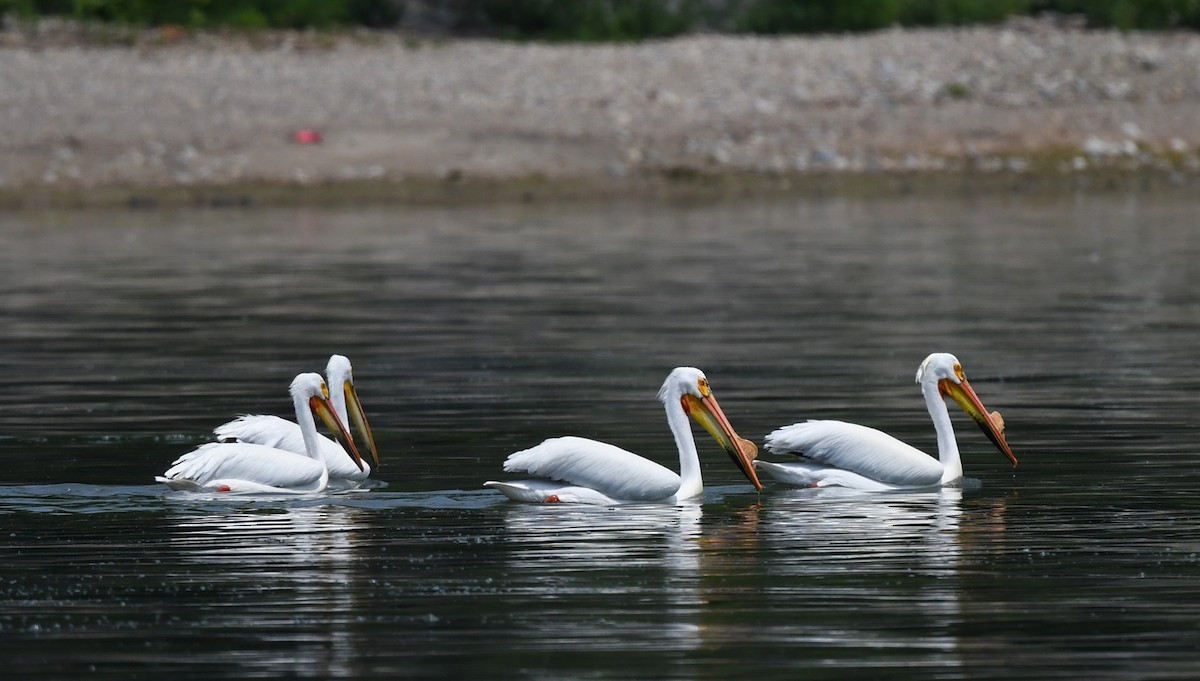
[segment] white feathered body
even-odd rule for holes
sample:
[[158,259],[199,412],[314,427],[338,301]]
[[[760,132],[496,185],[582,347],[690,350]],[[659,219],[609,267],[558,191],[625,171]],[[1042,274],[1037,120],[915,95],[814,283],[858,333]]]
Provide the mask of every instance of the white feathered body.
[[942,463],[921,451],[881,431],[861,425],[829,420],[811,420],[779,428],[765,437],[765,448],[773,453],[797,455],[802,460],[797,463],[775,463],[757,460],[754,465],[784,482],[821,486],[836,485],[869,489],[894,489],[933,486],[941,484],[945,469]]
[[[295,423],[274,415],[244,415],[213,430],[219,440],[255,444],[305,455],[305,447],[300,427]],[[339,443],[323,435],[317,434],[318,452],[329,471],[330,484],[335,487],[360,483],[368,478],[371,472],[370,466],[365,460],[361,471]]]
[[498,489],[514,500],[530,502],[543,502],[553,498],[565,503],[613,504],[618,503],[660,501],[670,499],[680,490],[681,480],[679,475],[661,465],[613,445],[581,437],[560,437],[546,440],[537,446],[513,453],[507,457],[503,467],[505,472],[530,474],[537,479],[507,482],[488,481],[485,486]]
[[205,444],[177,459],[163,475],[155,478],[174,490],[230,492],[312,493],[325,490],[329,479],[327,470],[322,463],[305,455],[285,451],[262,445],[237,442]]

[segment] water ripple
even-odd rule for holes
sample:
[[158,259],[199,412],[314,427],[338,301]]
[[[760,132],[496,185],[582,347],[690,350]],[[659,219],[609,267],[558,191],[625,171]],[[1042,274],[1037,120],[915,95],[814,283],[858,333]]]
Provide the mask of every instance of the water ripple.
[[[12,678],[249,677],[796,678],[1190,678],[1198,675],[1194,604],[1200,597],[1200,423],[1195,419],[1200,243],[1194,198],[1138,196],[840,199],[663,206],[623,204],[432,209],[4,215],[0,261],[6,391],[0,392],[0,656]],[[935,436],[911,376],[922,356],[942,349],[956,352],[985,404],[1002,412],[1020,466],[1014,470],[968,422],[956,420],[966,471],[978,483],[960,489],[871,495],[773,487],[755,495],[717,447],[698,437],[707,489],[697,504],[585,508],[516,505],[479,485],[500,475],[504,456],[555,435],[595,436],[673,466],[676,454],[654,392],[670,366],[700,365],[738,432],[756,441],[777,426],[808,418],[853,419],[932,451]],[[332,351],[349,354],[383,457],[377,489],[303,497],[181,494],[151,483],[171,460],[210,438],[210,428],[240,413],[288,413],[287,383],[301,370],[319,370]]]

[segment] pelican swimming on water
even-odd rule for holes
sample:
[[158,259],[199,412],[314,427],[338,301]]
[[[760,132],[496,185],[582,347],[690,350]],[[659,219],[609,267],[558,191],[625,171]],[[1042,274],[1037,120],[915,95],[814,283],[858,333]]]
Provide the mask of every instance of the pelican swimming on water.
[[162,476],[157,476],[156,480],[175,490],[230,492],[310,493],[325,491],[329,480],[329,470],[318,452],[318,435],[314,417],[320,418],[344,446],[341,454],[361,466],[361,458],[348,432],[334,411],[325,382],[317,373],[307,373],[296,376],[289,388],[306,453],[300,454],[260,444],[237,442],[221,442],[205,444],[179,458]]
[[535,447],[510,454],[503,465],[506,472],[531,474],[535,479],[502,482],[488,481],[485,486],[498,489],[513,500],[538,503],[547,502],[613,504],[630,502],[673,501],[688,499],[700,495],[703,488],[699,460],[688,417],[702,425],[731,457],[748,479],[761,491],[761,485],[751,463],[757,451],[753,444],[737,436],[715,399],[703,372],[696,368],[680,367],[670,372],[659,392],[679,453],[680,475],[647,459],[612,445],[580,437],[549,438]]
[[[298,424],[273,415],[244,415],[213,430],[220,441],[252,443],[301,454],[306,454],[305,442]],[[344,355],[334,354],[329,359],[326,369],[327,384],[333,388],[329,399],[341,423],[348,427],[352,418],[358,432],[362,435],[374,463],[378,467],[379,459],[372,433],[355,389],[350,361]],[[329,488],[342,489],[358,486],[370,476],[372,469],[365,461],[359,467],[349,458],[341,445],[319,433],[317,439],[319,452],[329,471]],[[348,415],[347,404],[351,408]]]
[[758,460],[754,466],[781,482],[806,486],[839,486],[871,490],[882,490],[949,485],[961,480],[963,473],[961,459],[944,397],[948,395],[978,424],[988,438],[1016,467],[1017,461],[1003,436],[1003,423],[998,413],[989,413],[967,381],[957,357],[947,353],[933,353],[923,361],[915,374],[937,433],[939,456],[937,460],[891,436],[869,427],[837,421],[812,420],[779,428],[766,436],[764,447],[773,453],[797,455],[802,461],[794,463],[776,463]]

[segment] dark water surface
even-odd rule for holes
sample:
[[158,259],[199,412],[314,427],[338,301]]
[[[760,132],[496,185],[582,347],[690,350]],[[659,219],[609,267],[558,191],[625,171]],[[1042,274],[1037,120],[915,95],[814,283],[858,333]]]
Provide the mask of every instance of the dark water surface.
[[[22,214],[0,216],[0,360],[7,386],[0,395],[0,651],[5,678],[390,678],[423,677],[568,679],[815,678],[1200,678],[1200,419],[1200,266],[1200,201],[1134,194],[1059,198],[816,200],[679,207],[641,204],[413,209]],[[505,454],[562,433],[602,438],[674,467],[677,459],[655,392],[672,366],[703,367],[735,428],[752,439],[800,418],[841,418],[879,427],[931,452],[936,442],[912,374],[935,349],[957,353],[985,405],[1003,412],[1020,468],[1013,469],[954,408],[970,487],[931,492],[871,494],[769,487],[757,495],[706,436],[699,437],[707,491],[694,505],[599,508],[514,505],[479,484],[497,476]],[[332,351],[349,355],[384,459],[378,489],[300,498],[170,493],[151,479],[228,418],[244,412],[289,413],[286,385],[299,371],[320,370]]]

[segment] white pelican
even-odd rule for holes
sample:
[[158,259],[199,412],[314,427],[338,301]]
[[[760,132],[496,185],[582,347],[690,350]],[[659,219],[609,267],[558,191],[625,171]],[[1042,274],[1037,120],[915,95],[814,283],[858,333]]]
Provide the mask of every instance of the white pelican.
[[812,420],[779,428],[765,437],[765,448],[773,453],[797,455],[803,461],[796,463],[775,463],[758,460],[755,467],[781,482],[814,487],[839,486],[872,490],[883,490],[946,485],[961,480],[964,471],[944,396],[949,395],[978,424],[985,434],[1016,467],[1017,461],[1004,438],[1002,421],[998,413],[989,414],[967,381],[957,357],[947,353],[933,353],[923,361],[916,374],[937,433],[939,459],[935,460],[919,450],[873,428],[837,421]]
[[[306,447],[299,425],[274,415],[244,415],[213,430],[219,441],[252,443],[301,454],[306,454]],[[344,355],[334,354],[329,359],[326,369],[328,385],[334,387],[330,399],[336,414],[344,425],[349,426],[352,417],[356,428],[362,435],[375,465],[380,464],[372,433],[355,389],[350,361]],[[317,434],[318,450],[329,471],[329,488],[342,489],[355,487],[367,479],[372,471],[371,466],[364,461],[359,467],[349,458],[341,445],[325,436]],[[347,405],[352,409],[348,416]]]
[[498,489],[513,500],[538,503],[547,502],[614,504],[626,502],[677,501],[699,496],[703,489],[699,459],[688,420],[689,415],[706,429],[760,491],[761,485],[751,463],[757,451],[753,443],[738,437],[713,396],[704,373],[695,368],[681,367],[673,370],[662,385],[658,395],[665,407],[668,423],[678,447],[681,474],[677,474],[663,466],[615,446],[581,437],[564,437],[548,439],[534,447],[508,455],[504,465],[504,471],[530,473],[535,479],[505,482],[487,481],[484,486]]
[[205,444],[179,458],[163,476],[157,476],[156,480],[176,490],[223,492],[311,493],[325,491],[329,480],[329,471],[318,453],[318,436],[314,416],[319,417],[344,445],[343,455],[360,464],[361,458],[345,427],[335,414],[325,382],[317,373],[305,373],[297,376],[289,387],[306,452],[299,454],[259,444],[237,442]]

